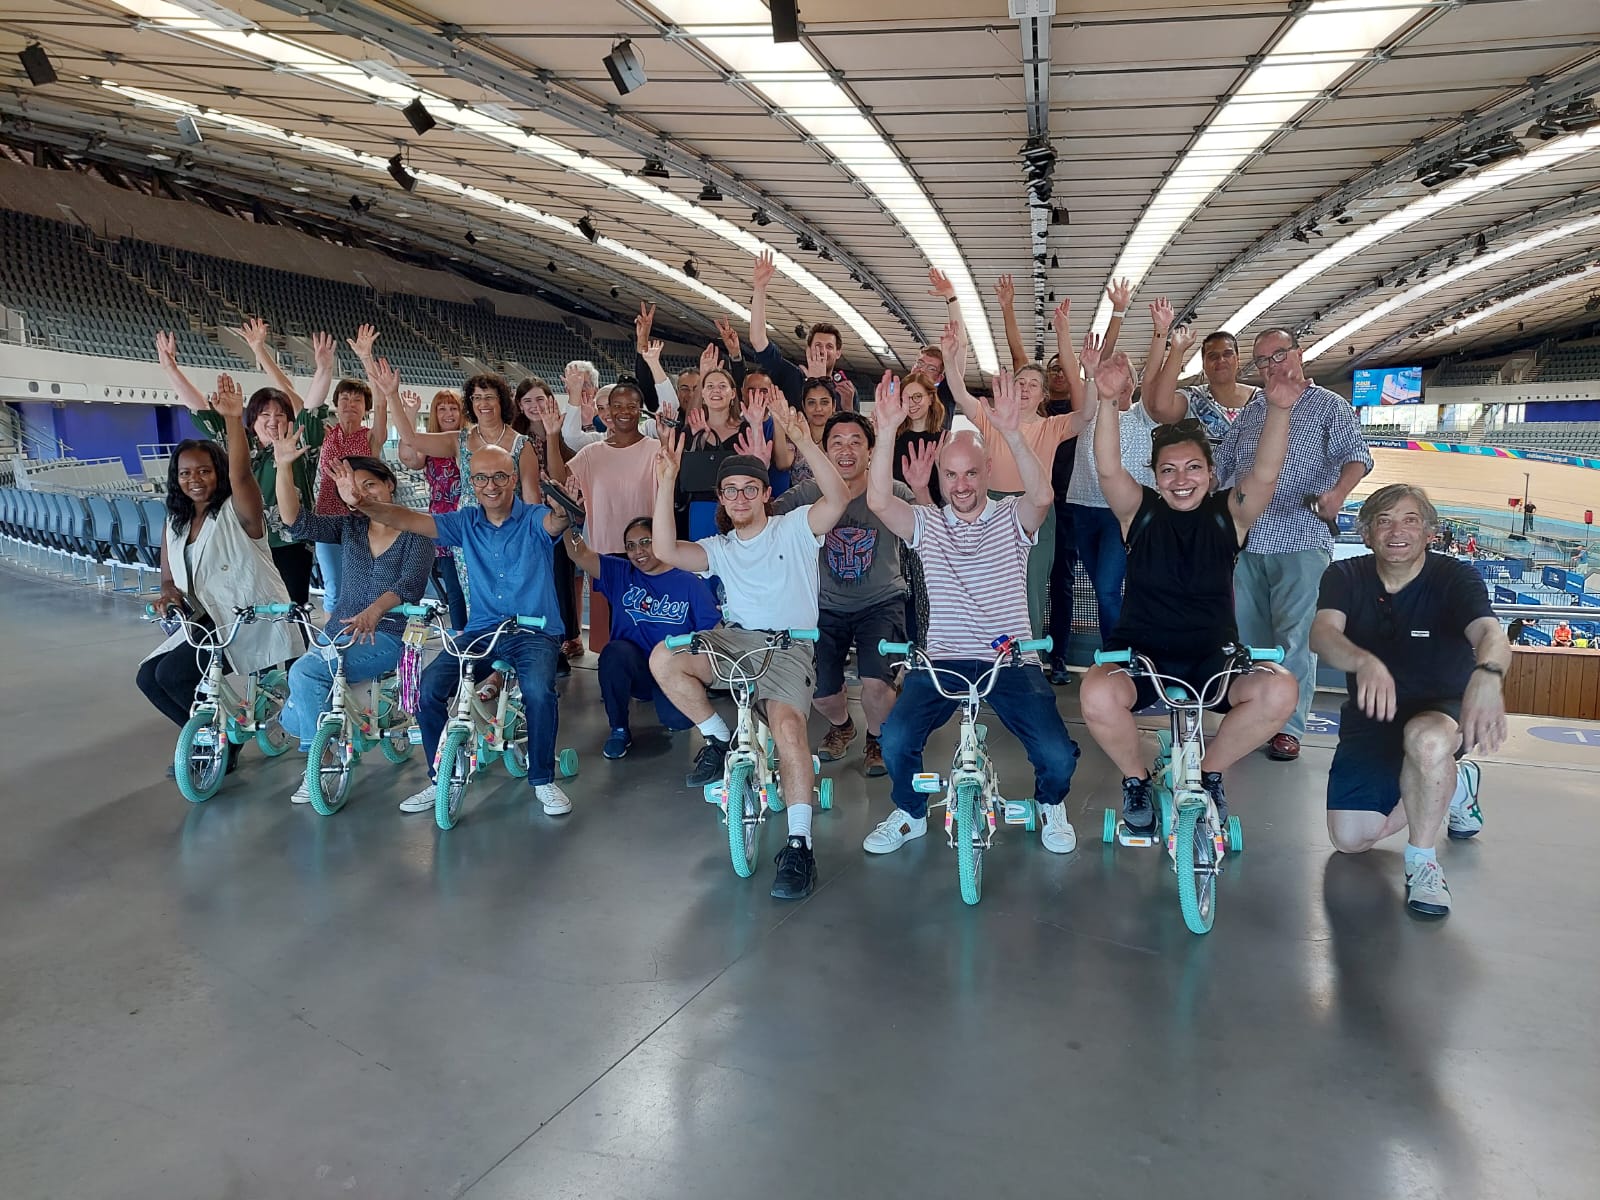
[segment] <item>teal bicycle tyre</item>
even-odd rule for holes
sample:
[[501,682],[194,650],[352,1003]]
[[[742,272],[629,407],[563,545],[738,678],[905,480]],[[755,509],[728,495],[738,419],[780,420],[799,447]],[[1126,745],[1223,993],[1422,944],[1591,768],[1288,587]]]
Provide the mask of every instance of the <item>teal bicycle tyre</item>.
[[528,775],[529,768],[526,719],[520,705],[508,705],[506,727],[504,731],[504,743],[503,762],[507,771],[513,778],[522,779]]
[[834,780],[827,778],[821,778],[818,783],[818,805],[824,811],[830,811],[833,806],[833,798]]
[[264,719],[259,719],[255,734],[255,743],[264,756],[271,758],[279,757],[295,744],[295,740],[282,726],[275,712]]
[[1104,809],[1102,832],[1102,840],[1106,845],[1115,841],[1118,821],[1119,819],[1117,810],[1110,808]]
[[1196,934],[1205,934],[1211,930],[1215,917],[1217,875],[1215,853],[1209,830],[1202,820],[1205,809],[1203,805],[1190,805],[1180,810],[1177,821],[1177,831],[1174,849],[1180,904],[1184,920],[1190,931]]
[[976,905],[981,897],[982,871],[982,848],[976,841],[979,795],[977,783],[963,783],[957,788],[956,845],[961,898],[967,905]]
[[573,778],[579,773],[579,753],[574,749],[569,747],[560,751],[557,757],[557,769],[562,778]]
[[1244,840],[1240,818],[1236,815],[1229,815],[1226,825],[1227,837],[1230,852],[1239,853],[1244,849]]
[[741,760],[733,763],[730,768],[727,790],[726,822],[730,855],[735,872],[741,878],[749,878],[754,872],[759,851],[761,800],[752,783],[752,764]]
[[[352,775],[353,757],[348,758],[336,741],[342,730],[342,722],[331,720],[320,725],[314,735],[307,753],[305,779],[311,805],[318,814],[325,817],[331,816],[340,810],[348,798]],[[338,756],[335,764],[329,767],[323,764],[329,750],[337,750]]]
[[470,731],[459,728],[448,731],[440,747],[435,789],[435,822],[441,830],[451,830],[459,818],[471,772],[471,763],[467,748]]
[[[213,708],[202,708],[190,716],[180,732],[174,751],[174,775],[179,791],[188,802],[197,804],[206,802],[218,791],[225,776],[229,742]],[[208,727],[213,730],[212,745],[196,744],[200,732]]]

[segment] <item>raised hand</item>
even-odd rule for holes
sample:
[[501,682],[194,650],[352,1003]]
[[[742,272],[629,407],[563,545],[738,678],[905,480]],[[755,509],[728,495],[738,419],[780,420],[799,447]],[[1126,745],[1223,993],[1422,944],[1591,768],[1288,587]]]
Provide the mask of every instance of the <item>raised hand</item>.
[[775,262],[771,250],[764,250],[754,259],[753,274],[753,285],[756,290],[763,291],[768,287],[776,272]]
[[741,357],[741,351],[740,338],[731,321],[721,318],[715,318],[715,324],[719,335],[730,359]]
[[358,358],[365,364],[372,360],[372,343],[378,340],[378,331],[373,326],[363,323],[361,327],[357,329],[355,337],[345,339],[345,344],[355,351]]
[[965,374],[967,346],[964,328],[960,320],[953,317],[945,326],[940,335],[940,346],[944,358],[946,378],[960,380]]
[[534,403],[535,413],[543,426],[547,437],[559,437],[562,425],[563,416],[559,403],[552,397],[540,392],[535,395]]
[[906,418],[906,407],[900,391],[900,383],[887,369],[875,389],[872,417],[878,438],[890,441]]
[[1002,274],[997,279],[994,289],[997,300],[1002,307],[1009,308],[1014,305],[1015,295],[1015,290],[1013,278],[1010,274]]
[[175,335],[167,331],[158,331],[155,338],[155,344],[158,354],[158,360],[163,368],[170,370],[177,370],[177,348]]
[[1100,361],[1103,342],[1100,336],[1090,331],[1086,335],[1078,354],[1079,360],[1084,370],[1092,380],[1095,376],[1095,370]]
[[764,422],[754,420],[738,437],[735,444],[736,453],[753,456],[770,466],[772,447],[764,432]]
[[708,343],[705,349],[701,354],[699,362],[699,370],[702,377],[707,373],[720,367],[721,363],[721,357],[715,343]]
[[664,342],[657,340],[651,340],[640,349],[641,356],[654,367],[659,367],[661,356],[664,350]]
[[598,391],[590,388],[586,379],[583,385],[579,402],[580,419],[582,428],[586,430],[592,428],[594,422],[599,415],[599,408]]
[[297,428],[292,428],[272,444],[274,461],[279,468],[287,467],[305,455],[309,448],[303,445],[301,431]]
[[[369,380],[375,390],[386,395],[395,395],[400,389],[400,373],[385,358],[374,361],[363,359],[366,364]],[[420,397],[417,397],[418,407],[420,411]],[[402,396],[402,407],[405,401]]]
[[691,435],[698,436],[706,434],[709,430],[709,424],[704,406],[688,410],[686,420]]
[[330,374],[336,369],[336,344],[331,335],[323,331],[312,333],[311,340],[315,370],[324,371]]
[[807,360],[806,373],[808,378],[827,378],[830,374],[825,352],[818,341],[814,341],[807,346],[806,355]]
[[1126,277],[1112,282],[1106,289],[1106,295],[1112,304],[1114,312],[1125,312],[1130,304],[1133,294],[1133,285]]
[[943,436],[935,440],[917,440],[908,444],[906,453],[901,460],[901,473],[905,482],[914,492],[921,493],[929,488],[939,451],[944,441]]
[[1057,305],[1051,315],[1053,329],[1059,341],[1065,341],[1070,345],[1070,316],[1071,302],[1069,297],[1064,297]]
[[1171,330],[1169,341],[1172,353],[1178,356],[1180,360],[1187,355],[1196,343],[1197,335],[1193,327],[1186,324]]
[[[412,429],[418,428],[422,406],[422,397],[414,391],[408,390],[398,394],[398,405],[405,413]],[[384,368],[388,368],[387,359],[380,364]]]
[[1262,389],[1269,404],[1276,408],[1291,410],[1306,390],[1308,385],[1302,371],[1297,368],[1290,370],[1286,362],[1283,372],[1269,372]]
[[994,426],[1004,434],[1020,430],[1023,409],[1020,390],[1011,371],[1002,370],[992,379],[992,395],[985,403],[989,417]]
[[1149,305],[1150,316],[1156,337],[1165,338],[1172,328],[1175,317],[1174,311],[1168,299],[1163,295]]
[[346,461],[340,460],[329,464],[328,473],[333,480],[342,501],[350,508],[358,508],[359,496],[353,470]]
[[1130,360],[1124,352],[1118,351],[1103,361],[1099,361],[1094,371],[1094,377],[1099,398],[1102,403],[1112,401],[1120,407],[1123,398],[1132,396],[1134,373]]
[[744,403],[741,413],[743,419],[752,426],[759,426],[763,424],[769,414],[769,408],[767,400],[758,396],[753,396]]
[[660,431],[659,446],[655,461],[658,486],[672,488],[677,477],[684,446],[684,437],[680,431],[668,428]]
[[636,336],[636,349],[640,354],[644,354],[649,343],[655,314],[655,306],[641,300],[638,316],[634,320]]
[[677,421],[679,406],[675,399],[665,399],[660,402],[657,414],[658,427],[663,423],[673,424]]
[[588,388],[588,380],[585,374],[570,363],[563,373],[563,382],[566,393],[570,402],[575,405],[580,403],[583,392]]
[[225,419],[234,418],[242,419],[244,408],[244,398],[242,390],[230,375],[224,373],[218,377],[216,391],[210,399],[210,406]]
[[805,444],[812,444],[808,423],[803,412],[783,402],[773,414],[775,423],[782,427],[785,433],[797,448]]
[[937,267],[929,267],[928,278],[930,286],[930,294],[937,296],[947,301],[956,297],[956,290],[946,274]]
[[269,328],[267,322],[257,317],[250,317],[245,320],[240,330],[241,335],[254,352],[258,355],[264,354],[269,334]]

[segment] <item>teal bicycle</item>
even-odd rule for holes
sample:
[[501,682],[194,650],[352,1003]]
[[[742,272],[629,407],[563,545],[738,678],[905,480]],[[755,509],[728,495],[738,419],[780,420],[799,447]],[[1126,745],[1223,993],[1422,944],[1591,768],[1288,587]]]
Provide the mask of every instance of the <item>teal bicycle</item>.
[[[815,629],[769,632],[764,645],[734,656],[723,652],[698,633],[669,636],[664,642],[670,651],[688,650],[707,657],[716,676],[727,685],[737,706],[737,716],[725,761],[723,780],[704,785],[704,800],[719,805],[726,826],[730,856],[737,876],[749,879],[758,863],[761,831],[768,811],[779,812],[784,807],[777,749],[764,719],[757,713],[754,698],[756,684],[767,671],[774,651],[788,648],[795,642],[816,642],[820,633]],[[820,762],[812,756],[818,806],[825,811],[832,808],[833,781],[820,776]]]
[[231,749],[253,739],[264,755],[275,758],[287,751],[294,741],[278,720],[288,694],[286,672],[276,667],[245,675],[242,693],[229,681],[224,654],[243,626],[261,618],[282,617],[291,607],[277,604],[236,608],[233,622],[225,632],[170,604],[161,614],[151,605],[145,606],[148,619],[178,623],[188,644],[207,655],[208,663],[197,689],[190,716],[180,731],[173,755],[174,775],[179,791],[190,803],[204,803],[217,793],[227,772]]
[[[1096,651],[1095,664],[1122,664],[1130,677],[1147,677],[1160,689],[1170,713],[1170,729],[1157,732],[1158,751],[1151,770],[1153,802],[1177,879],[1180,906],[1186,926],[1195,934],[1206,934],[1214,926],[1218,881],[1227,854],[1243,852],[1244,840],[1240,817],[1230,814],[1224,826],[1212,797],[1202,785],[1201,764],[1205,750],[1203,712],[1221,702],[1235,676],[1249,673],[1259,663],[1282,663],[1285,651],[1278,647],[1263,649],[1231,645],[1223,648],[1228,663],[1195,693],[1186,681],[1160,673],[1148,658],[1131,650]],[[1104,810],[1102,842],[1136,846],[1156,845],[1157,835],[1128,829],[1115,808]]]
[[997,653],[992,667],[973,680],[947,667],[937,666],[924,651],[910,643],[879,641],[879,653],[885,656],[902,656],[906,669],[927,671],[938,694],[961,705],[960,734],[947,779],[934,772],[921,772],[913,777],[912,786],[916,792],[932,795],[943,793],[944,799],[929,805],[946,808],[945,829],[949,845],[956,850],[960,893],[965,904],[976,905],[981,897],[984,857],[1000,824],[1019,825],[1030,831],[1037,830],[1038,806],[1032,799],[1006,800],[1001,797],[998,772],[986,746],[987,728],[977,718],[1003,667],[1022,665],[1022,656],[1030,651],[1048,654],[1054,645],[1051,637],[1018,641],[1003,636],[990,643]]

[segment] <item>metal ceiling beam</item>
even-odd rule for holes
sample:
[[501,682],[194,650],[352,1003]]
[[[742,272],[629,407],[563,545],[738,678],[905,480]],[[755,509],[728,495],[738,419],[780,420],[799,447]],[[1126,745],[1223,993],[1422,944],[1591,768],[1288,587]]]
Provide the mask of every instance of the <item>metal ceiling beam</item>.
[[666,167],[684,176],[714,183],[728,199],[761,210],[796,234],[808,237],[878,297],[896,319],[910,326],[914,337],[922,338],[919,327],[888,285],[821,230],[747,180],[712,163],[658,131],[621,120],[615,105],[603,108],[570,92],[553,71],[528,65],[513,66],[476,48],[477,34],[462,30],[434,34],[351,0],[261,0],[267,6],[300,17],[322,27],[360,40],[553,116],[641,156],[660,158]]
[[1600,248],[1591,248],[1584,253],[1497,283],[1464,300],[1456,301],[1436,309],[1427,316],[1358,355],[1343,369],[1352,370],[1437,323],[1447,314],[1469,315],[1467,310],[1486,303],[1511,298],[1522,292],[1600,262]]
[[1458,144],[1475,142],[1537,117],[1550,107],[1586,97],[1600,89],[1600,57],[1591,63],[1552,80],[1530,79],[1528,92],[1488,108],[1476,115],[1463,113],[1459,125],[1414,143],[1410,149],[1373,167],[1349,183],[1303,209],[1258,238],[1220,270],[1188,301],[1179,319],[1193,318],[1201,306],[1236,276],[1256,266],[1262,257],[1292,241],[1294,231],[1322,222],[1369,195],[1401,182],[1413,182],[1418,168],[1438,157],[1441,152]]
[[[1029,141],[1049,145],[1050,78],[1052,58],[1050,43],[1051,24],[1056,10],[1055,0],[1011,0],[1010,12],[1018,16],[1022,69]],[[1034,299],[1034,358],[1043,359],[1046,331],[1051,325],[1047,295],[1049,288],[1048,263],[1049,249],[1048,238],[1054,198],[1043,200],[1025,184],[1030,226],[1030,251]]]

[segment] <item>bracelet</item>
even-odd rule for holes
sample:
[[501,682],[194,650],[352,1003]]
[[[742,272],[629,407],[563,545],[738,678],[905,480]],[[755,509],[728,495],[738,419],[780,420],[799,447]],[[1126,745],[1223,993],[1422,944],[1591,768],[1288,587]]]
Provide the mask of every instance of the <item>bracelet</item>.
[[1125,310],[1113,310],[1112,317],[1115,318],[1125,318],[1128,310],[1124,309]]
[[945,302],[948,304],[953,304],[958,302],[958,297],[954,296],[945,298]]
[[1504,679],[1505,675],[1504,669],[1493,663],[1480,663],[1474,665],[1473,672],[1482,671]]

